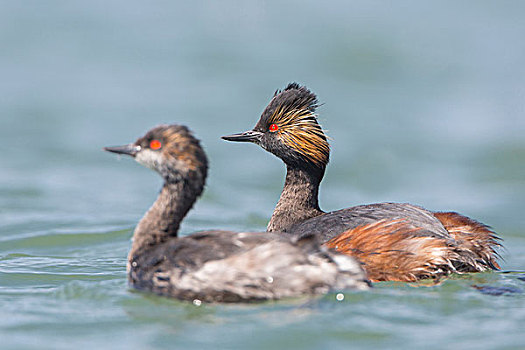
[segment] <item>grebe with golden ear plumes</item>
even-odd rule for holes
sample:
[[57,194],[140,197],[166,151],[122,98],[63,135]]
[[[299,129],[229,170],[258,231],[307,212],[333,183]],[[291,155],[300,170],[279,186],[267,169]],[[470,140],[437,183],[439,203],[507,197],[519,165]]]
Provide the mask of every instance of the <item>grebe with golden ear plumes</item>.
[[180,223],[202,192],[205,184],[208,166],[207,158],[199,142],[185,126],[173,125],[161,125],[152,129],[134,143],[123,146],[103,148],[107,151],[131,156],[138,162],[158,172],[164,178],[164,184],[157,199],[138,224],[134,232],[132,246],[128,256],[127,272],[130,285],[136,288],[184,300],[197,300],[207,302],[238,302],[268,300],[311,294],[325,293],[332,290],[368,289],[369,283],[359,263],[354,259],[320,246],[313,234],[305,238],[293,239],[274,233],[240,233],[216,230],[199,232],[185,237],[177,237]]
[[276,92],[253,129],[243,133],[223,136],[224,140],[255,143],[277,156],[285,163],[287,170],[285,185],[268,226],[267,231],[285,231],[297,236],[315,233],[326,246],[356,257],[362,262],[372,281],[415,281],[428,278],[437,278],[456,272],[477,272],[499,269],[496,249],[500,246],[498,237],[489,227],[474,220],[454,212],[432,212],[415,205],[398,203],[383,203],[357,206],[328,213],[321,211],[318,202],[318,190],[329,160],[330,147],[315,114],[318,103],[317,96],[305,87],[292,82],[282,91]]

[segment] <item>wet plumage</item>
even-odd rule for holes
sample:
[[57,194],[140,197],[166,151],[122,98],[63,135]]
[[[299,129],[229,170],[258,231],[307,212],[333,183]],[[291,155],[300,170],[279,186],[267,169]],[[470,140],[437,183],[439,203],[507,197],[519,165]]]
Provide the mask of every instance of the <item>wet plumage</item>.
[[164,184],[156,201],[140,221],[133,234],[133,242],[128,258],[128,281],[135,288],[185,300],[198,300],[208,302],[238,302],[257,301],[323,293],[333,290],[364,289],[370,287],[364,271],[356,260],[330,250],[318,244],[315,234],[292,239],[282,234],[220,231],[216,230],[199,232],[185,237],[177,237],[181,221],[203,191],[208,167],[207,158],[198,141],[186,127],[175,125],[162,125],[152,129],[134,143],[124,146],[104,148],[108,151],[132,156],[136,161],[158,172],[164,178]]
[[283,231],[295,236],[314,233],[327,246],[360,259],[368,273],[371,280],[378,281],[390,280],[411,281],[428,278],[437,278],[456,272],[479,272],[499,268],[497,261],[498,256],[499,238],[489,227],[469,218],[453,212],[435,213],[414,205],[399,203],[382,203],[357,206],[328,213],[321,211],[318,201],[318,190],[329,160],[329,145],[315,114],[319,104],[316,95],[305,87],[292,82],[283,91],[277,91],[254,128],[248,132],[222,137],[231,141],[253,142],[283,160],[287,169],[285,185],[268,226],[267,231]]

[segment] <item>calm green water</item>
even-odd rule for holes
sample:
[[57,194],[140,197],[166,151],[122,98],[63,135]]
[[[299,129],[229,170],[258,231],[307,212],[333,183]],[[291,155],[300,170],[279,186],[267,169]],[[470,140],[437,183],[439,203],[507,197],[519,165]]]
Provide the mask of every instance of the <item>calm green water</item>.
[[[417,1],[377,2],[360,1],[315,2],[204,2],[5,1],[0,4],[0,244],[0,349],[138,348],[335,349],[416,348],[511,349],[525,346],[525,2],[442,1],[433,5]],[[201,229],[264,230],[281,189],[285,170],[278,160],[254,146],[225,143],[219,136],[251,128],[274,91],[294,79],[311,87],[325,104],[319,111],[321,122],[333,139],[332,160],[321,190],[322,208],[332,210],[356,204],[384,201],[413,202],[434,210],[456,210],[493,226],[505,240],[503,272],[453,277],[437,286],[419,287],[384,282],[368,293],[348,293],[341,303],[333,296],[249,305],[193,305],[133,292],[126,285],[125,260],[133,227],[154,199],[162,182],[157,175],[125,158],[121,161],[101,151],[101,147],[132,141],[150,127],[163,121],[187,124],[202,139],[212,164],[207,190],[182,227],[183,235]]]

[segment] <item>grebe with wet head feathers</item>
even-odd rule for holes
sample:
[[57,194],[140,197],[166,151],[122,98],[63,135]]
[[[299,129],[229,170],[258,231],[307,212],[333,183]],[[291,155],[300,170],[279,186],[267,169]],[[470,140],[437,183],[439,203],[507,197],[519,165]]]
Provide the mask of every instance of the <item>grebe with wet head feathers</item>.
[[202,192],[207,174],[208,164],[207,158],[199,142],[185,126],[173,125],[161,125],[152,129],[134,143],[123,146],[103,148],[107,151],[131,156],[139,163],[156,171],[164,178],[164,184],[157,199],[135,228],[132,246],[128,256],[127,270],[129,283],[135,288],[185,300],[197,300],[207,302],[237,302],[267,300],[311,294],[325,293],[331,290],[368,289],[369,283],[359,263],[354,259],[320,246],[313,234],[303,239],[293,239],[277,233],[240,233],[216,230],[199,232],[185,237],[177,237],[180,223]]
[[318,190],[329,160],[330,148],[326,137],[317,120],[316,110],[319,105],[316,95],[307,88],[291,82],[284,90],[276,92],[253,129],[239,134],[223,136],[224,140],[255,143],[277,156],[286,164],[287,172],[284,187],[267,228],[269,232],[284,231],[300,237],[305,234],[315,233],[326,246],[356,257],[362,262],[371,281],[415,281],[428,278],[437,278],[456,272],[478,272],[498,269],[497,252],[499,238],[489,227],[474,220],[454,212],[432,212],[415,205],[399,203],[385,203],[362,205],[327,213],[321,210],[318,203]]

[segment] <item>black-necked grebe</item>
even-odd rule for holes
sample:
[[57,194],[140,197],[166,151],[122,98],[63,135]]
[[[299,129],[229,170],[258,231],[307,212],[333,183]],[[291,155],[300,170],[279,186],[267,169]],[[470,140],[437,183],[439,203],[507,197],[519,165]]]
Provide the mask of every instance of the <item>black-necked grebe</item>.
[[418,206],[398,203],[383,203],[357,206],[328,213],[321,211],[318,202],[318,189],[328,163],[330,148],[325,135],[317,120],[315,112],[319,104],[316,95],[306,88],[292,82],[282,91],[277,91],[254,128],[247,132],[222,137],[230,141],[253,142],[282,159],[287,168],[285,185],[268,226],[267,231],[284,231],[300,236],[307,233],[317,234],[326,246],[356,257],[361,260],[372,281],[415,281],[427,278],[436,278],[455,272],[476,272],[498,269],[496,249],[500,246],[497,235],[488,227],[472,219],[453,212],[432,212]]
[[314,234],[304,239],[290,239],[274,233],[239,233],[217,230],[200,232],[184,237],[177,237],[179,225],[203,190],[207,173],[207,158],[199,142],[186,127],[177,125],[161,125],[152,129],[134,143],[117,147],[105,147],[105,151],[132,156],[139,163],[157,171],[164,178],[164,184],[158,198],[140,221],[134,232],[132,245],[128,258],[128,280],[133,287],[184,300],[196,300],[208,302],[232,302],[266,300],[310,294],[324,293],[333,289],[366,289],[370,285],[359,263],[354,259],[320,246]]

